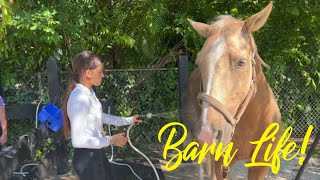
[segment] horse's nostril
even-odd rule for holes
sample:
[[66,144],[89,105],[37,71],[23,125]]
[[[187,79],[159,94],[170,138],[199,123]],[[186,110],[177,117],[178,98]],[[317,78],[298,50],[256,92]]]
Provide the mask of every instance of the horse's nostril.
[[218,141],[217,137],[219,133],[220,132],[208,126],[202,126],[197,138],[203,142],[208,143],[206,144],[211,144],[212,142],[216,142]]
[[212,129],[212,137],[215,139],[220,140],[218,139],[219,131],[218,130]]
[[217,132],[217,136],[216,137],[218,141],[221,141],[223,136],[223,131],[222,130],[218,130]]

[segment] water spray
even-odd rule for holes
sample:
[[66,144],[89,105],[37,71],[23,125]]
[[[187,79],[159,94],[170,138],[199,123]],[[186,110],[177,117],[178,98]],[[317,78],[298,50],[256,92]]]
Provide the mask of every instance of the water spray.
[[177,111],[172,111],[170,112],[160,113],[154,114],[150,112],[146,114],[140,115],[138,116],[141,118],[151,119],[152,118],[167,118],[172,117],[172,116],[177,114]]

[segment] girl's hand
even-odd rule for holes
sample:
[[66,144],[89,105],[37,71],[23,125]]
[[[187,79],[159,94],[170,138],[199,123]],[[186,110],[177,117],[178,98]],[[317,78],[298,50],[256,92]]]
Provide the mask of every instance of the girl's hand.
[[134,119],[134,123],[138,124],[137,125],[141,123],[143,121],[139,119],[141,117],[137,114],[133,116]]
[[116,134],[110,137],[110,143],[114,145],[119,147],[123,147],[127,142],[129,140],[125,137],[125,133],[119,133],[117,134]]

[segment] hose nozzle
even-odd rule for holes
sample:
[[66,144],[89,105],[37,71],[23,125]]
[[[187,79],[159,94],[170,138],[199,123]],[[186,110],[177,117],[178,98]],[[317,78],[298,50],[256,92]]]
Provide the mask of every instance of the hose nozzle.
[[148,119],[152,118],[152,113],[148,113],[144,115],[138,115],[142,118],[146,118]]

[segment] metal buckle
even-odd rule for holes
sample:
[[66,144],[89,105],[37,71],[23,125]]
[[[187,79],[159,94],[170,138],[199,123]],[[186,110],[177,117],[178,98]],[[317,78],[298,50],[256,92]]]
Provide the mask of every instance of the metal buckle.
[[228,174],[229,170],[230,172],[230,167],[228,166],[221,165],[221,169],[223,178],[226,178]]

